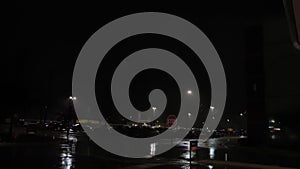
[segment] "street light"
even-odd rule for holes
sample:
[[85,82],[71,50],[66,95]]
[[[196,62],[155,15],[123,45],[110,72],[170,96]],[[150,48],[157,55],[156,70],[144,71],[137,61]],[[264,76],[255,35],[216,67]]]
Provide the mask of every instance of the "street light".
[[271,123],[275,123],[275,121],[276,120],[272,119],[268,121]]
[[74,96],[75,97],[71,96],[70,96],[69,99],[74,101],[74,100],[78,99]]
[[193,94],[192,93],[192,90],[188,90],[187,93],[189,95]]

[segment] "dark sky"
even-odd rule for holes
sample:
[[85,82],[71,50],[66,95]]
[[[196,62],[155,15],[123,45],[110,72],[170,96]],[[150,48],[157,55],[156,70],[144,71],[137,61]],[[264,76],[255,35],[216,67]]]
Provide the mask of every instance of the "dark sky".
[[[11,10],[7,13],[4,21],[5,29],[5,50],[2,61],[1,68],[2,85],[1,90],[3,102],[3,112],[24,112],[28,114],[39,112],[46,104],[52,114],[65,111],[68,96],[71,95],[72,74],[75,62],[81,48],[89,37],[102,26],[112,20],[125,15],[138,12],[151,11],[167,12],[184,18],[190,21],[199,27],[208,37],[214,45],[220,56],[225,68],[228,84],[228,99],[226,107],[226,113],[238,114],[244,111],[246,106],[245,47],[245,29],[249,26],[257,24],[261,22],[267,17],[283,15],[282,3],[281,0],[263,1],[253,1],[237,3],[221,3],[217,1],[203,4],[158,4],[148,2],[137,4],[106,5],[86,4],[42,4],[38,6],[34,4],[17,3],[13,5]],[[210,89],[206,87],[199,90],[206,91]]]

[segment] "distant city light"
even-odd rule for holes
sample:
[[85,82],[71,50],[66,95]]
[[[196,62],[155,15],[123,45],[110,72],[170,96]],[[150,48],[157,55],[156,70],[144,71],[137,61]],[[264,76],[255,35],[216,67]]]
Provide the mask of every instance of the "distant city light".
[[230,122],[230,119],[228,119],[225,121]]
[[216,107],[210,106],[210,109],[214,110],[215,108]]
[[191,95],[192,94],[192,90],[188,90],[187,93],[187,94]]
[[273,139],[276,139],[276,136],[274,134],[270,137]]
[[193,114],[190,113],[188,113],[188,117],[189,117]]
[[243,116],[243,113],[240,113],[240,116]]

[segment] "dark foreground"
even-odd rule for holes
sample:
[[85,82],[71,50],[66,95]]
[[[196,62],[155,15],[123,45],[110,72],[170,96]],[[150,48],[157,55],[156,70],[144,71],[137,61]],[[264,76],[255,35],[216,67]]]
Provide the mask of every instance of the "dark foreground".
[[141,159],[128,159],[113,155],[101,149],[86,137],[84,133],[74,133],[70,135],[69,139],[66,138],[66,133],[60,133],[55,135],[51,136],[49,140],[39,141],[34,142],[34,138],[29,138],[25,139],[21,142],[11,143],[0,143],[0,156],[1,168],[32,168],[55,169],[59,168],[68,169],[74,168],[79,169],[92,169],[121,168],[141,169],[145,168],[150,169],[172,169],[207,169],[262,168],[270,168],[274,169],[278,166],[285,167],[296,168],[300,167],[299,163],[300,157],[299,153],[290,151],[283,151],[266,148],[257,149],[253,148],[242,147],[237,144],[238,137],[211,139],[206,144],[201,144],[195,154],[192,154],[193,160],[191,164],[189,162],[188,141],[184,141],[176,147],[165,153],[157,156],[152,157],[155,153],[155,149],[149,151],[149,158]]

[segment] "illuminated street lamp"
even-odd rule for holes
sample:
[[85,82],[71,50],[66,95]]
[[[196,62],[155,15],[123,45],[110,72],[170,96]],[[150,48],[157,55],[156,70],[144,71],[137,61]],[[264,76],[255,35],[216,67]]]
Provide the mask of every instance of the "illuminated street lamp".
[[271,123],[275,123],[275,120],[274,119],[270,119],[269,122]]
[[74,96],[70,96],[69,99],[75,101],[73,100],[77,100],[78,99]]

